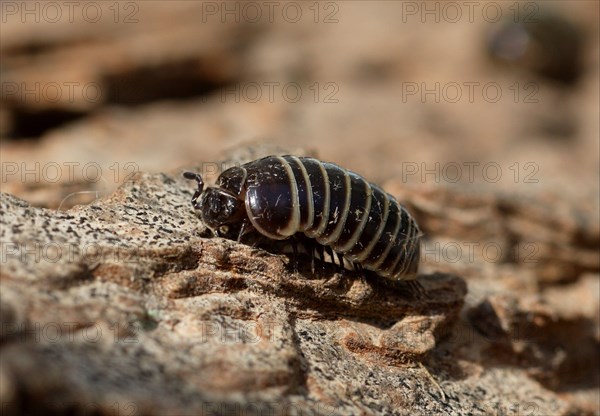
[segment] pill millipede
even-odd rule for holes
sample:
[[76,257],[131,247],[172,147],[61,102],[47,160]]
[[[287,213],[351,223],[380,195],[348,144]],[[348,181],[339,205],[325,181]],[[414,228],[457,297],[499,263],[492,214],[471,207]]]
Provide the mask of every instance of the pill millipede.
[[314,252],[319,253],[322,261],[326,250],[335,262],[332,251],[336,253],[342,269],[344,259],[360,271],[368,270],[389,281],[411,281],[416,279],[420,257],[420,243],[421,233],[416,222],[407,210],[394,197],[356,173],[332,163],[320,161],[314,158],[287,156],[269,156],[230,168],[220,174],[214,187],[205,187],[201,175],[191,172],[184,172],[184,178],[197,181],[198,187],[192,198],[192,205],[199,213],[201,219],[214,235],[240,241],[248,233],[257,233],[268,239],[277,240],[312,241],[316,244],[310,251],[314,271]]

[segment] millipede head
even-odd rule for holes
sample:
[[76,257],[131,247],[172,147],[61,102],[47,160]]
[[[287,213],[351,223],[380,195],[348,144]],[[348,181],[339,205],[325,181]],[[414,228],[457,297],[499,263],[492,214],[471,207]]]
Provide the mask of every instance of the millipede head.
[[187,179],[194,180],[198,183],[198,187],[193,196],[191,202],[195,209],[199,210],[201,219],[214,234],[220,236],[231,237],[239,233],[240,227],[246,215],[244,202],[231,192],[220,188],[208,187],[204,189],[204,183],[200,174],[189,172],[184,172],[183,176]]

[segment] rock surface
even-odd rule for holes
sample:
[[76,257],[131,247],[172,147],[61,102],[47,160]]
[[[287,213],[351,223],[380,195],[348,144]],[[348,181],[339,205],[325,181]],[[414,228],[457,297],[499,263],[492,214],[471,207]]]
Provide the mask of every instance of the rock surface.
[[[2,197],[2,235],[4,259],[2,277],[3,403],[16,412],[42,411],[47,406],[63,412],[75,401],[85,406],[87,401],[107,413],[112,405],[133,406],[142,413],[200,412],[206,406],[294,407],[311,413],[322,407],[335,414],[360,413],[374,406],[391,411],[396,400],[410,407],[430,395],[435,398],[443,394],[425,366],[441,365],[444,360],[428,361],[427,354],[449,332],[463,304],[466,287],[462,279],[440,273],[421,277],[430,299],[417,300],[351,276],[342,277],[329,268],[324,277],[316,277],[306,270],[299,274],[288,272],[287,258],[225,240],[201,238],[202,227],[190,208],[190,186],[178,176],[138,174],[109,198],[63,212],[35,208],[5,193]],[[44,376],[41,380],[26,376],[33,364]],[[38,384],[52,383],[52,389],[36,391]],[[52,392],[59,390],[65,393],[57,403]],[[361,389],[366,380],[373,387]],[[380,396],[383,385],[388,393]],[[417,397],[411,389],[421,390]]]
[[[531,379],[562,380],[564,371],[575,373],[569,360],[581,363],[581,348],[588,348],[587,357],[596,360],[591,321],[580,333],[579,348],[558,353],[552,334],[562,334],[578,322],[577,317],[560,321],[537,303],[493,295],[466,310],[466,318],[459,318],[467,287],[461,278],[438,273],[419,276],[429,297],[420,300],[389,287],[326,268],[324,276],[314,276],[303,266],[298,274],[290,271],[288,257],[221,239],[203,238],[203,227],[190,208],[191,185],[177,174],[137,174],[110,197],[63,212],[33,207],[9,194],[2,194],[3,271],[0,279],[2,307],[2,402],[10,413],[89,411],[108,413],[115,410],[145,414],[182,414],[231,411],[289,412],[293,409],[312,414],[430,414],[478,414],[533,409],[542,414],[567,414],[573,406]],[[514,335],[519,328],[536,340],[517,339]]]
[[[477,2],[472,17],[465,2],[318,2],[288,2],[300,5],[302,17],[293,23],[277,1],[275,18],[269,19],[265,2],[227,3],[228,8],[263,6],[261,19],[207,12],[207,7],[225,7],[225,2],[87,2],[103,12],[98,23],[81,14],[82,3],[71,22],[64,2],[2,2],[1,41],[0,174],[0,406],[3,414],[389,414],[600,415],[600,270],[598,112],[599,61],[598,2]],[[210,183],[227,166],[271,153],[309,154],[354,170],[398,197],[416,217],[424,234],[421,279],[430,296],[419,300],[396,288],[327,267],[314,277],[304,265],[294,274],[284,254],[208,237],[189,204],[194,185],[181,178],[182,169],[200,171]],[[490,59],[489,34],[495,36],[501,49],[519,47],[511,38],[497,39],[515,14],[537,20],[527,53],[503,64]],[[575,46],[581,66],[559,83],[547,71],[567,61],[563,52],[552,55],[554,18],[576,31],[582,43]],[[36,19],[35,9],[50,11],[64,6],[62,20]],[[480,12],[498,7],[506,20],[494,22]],[[459,21],[451,20],[457,4],[463,9]],[[23,16],[15,7],[28,7],[35,11]],[[419,13],[438,6],[441,15]],[[499,101],[488,95],[497,88]]]

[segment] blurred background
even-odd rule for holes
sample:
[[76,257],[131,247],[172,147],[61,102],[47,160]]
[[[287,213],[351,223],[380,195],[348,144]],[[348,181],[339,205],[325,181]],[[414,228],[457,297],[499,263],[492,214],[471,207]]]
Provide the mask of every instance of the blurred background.
[[108,195],[134,171],[169,172],[185,165],[206,163],[205,175],[215,175],[210,164],[220,160],[224,152],[254,142],[267,142],[292,149],[300,147],[324,160],[336,162],[382,184],[393,178],[407,184],[481,184],[494,189],[519,188],[526,193],[550,190],[577,198],[598,194],[598,2],[247,2],[78,2],[72,3],[2,1],[0,147],[2,155],[2,189],[39,206],[64,209]]
[[[580,404],[592,414],[598,411],[598,296],[600,230],[598,214],[599,174],[599,3],[595,1],[510,2],[480,1],[225,2],[217,1],[24,2],[2,1],[0,35],[1,66],[0,151],[2,171],[1,188],[36,206],[63,210],[107,196],[136,172],[166,173],[178,178],[184,166],[200,169],[208,181],[215,180],[223,159],[258,155],[247,150],[249,145],[263,145],[263,151],[289,151],[335,162],[376,182],[409,206],[425,234],[424,271],[456,272],[468,281],[467,318],[479,332],[522,330],[537,336],[535,343],[504,342],[511,353],[493,350],[487,358],[502,365],[522,365],[543,385]],[[476,246],[475,260],[463,252],[454,252]],[[491,260],[485,247],[504,251]]]

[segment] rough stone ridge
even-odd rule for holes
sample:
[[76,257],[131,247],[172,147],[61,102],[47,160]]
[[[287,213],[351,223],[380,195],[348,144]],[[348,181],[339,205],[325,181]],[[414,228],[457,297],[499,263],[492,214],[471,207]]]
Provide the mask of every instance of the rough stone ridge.
[[1,194],[1,215],[3,252],[1,281],[2,329],[1,401],[8,413],[97,411],[102,414],[117,410],[142,414],[205,414],[228,412],[289,413],[294,409],[310,414],[484,414],[504,409],[535,407],[542,414],[565,414],[571,406],[530,378],[524,369],[489,366],[473,358],[481,337],[460,314],[467,288],[462,278],[440,273],[419,276],[429,296],[419,300],[394,288],[354,276],[349,270],[344,276],[328,266],[323,274],[313,276],[305,267],[293,274],[287,256],[217,238],[207,238],[189,203],[193,186],[177,174],[138,174],[108,198],[64,212],[35,208],[8,194]]

